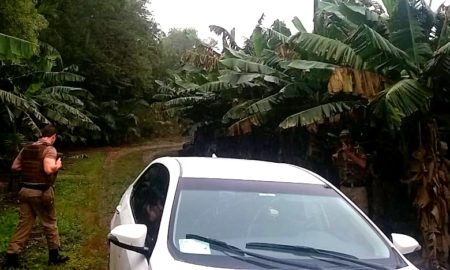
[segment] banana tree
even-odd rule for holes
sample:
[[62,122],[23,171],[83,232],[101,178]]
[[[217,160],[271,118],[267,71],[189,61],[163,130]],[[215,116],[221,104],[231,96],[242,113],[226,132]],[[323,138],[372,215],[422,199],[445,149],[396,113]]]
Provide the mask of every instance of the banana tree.
[[[345,1],[323,1],[319,14],[324,22],[323,27],[317,29],[319,35],[300,33],[294,38],[289,39],[292,45],[297,45],[297,51],[306,53],[316,59],[340,66],[330,76],[328,87],[331,92],[344,92],[358,94],[366,98],[370,106],[369,114],[376,118],[384,119],[384,123],[392,129],[397,130],[404,128],[406,118],[417,117],[425,122],[433,115],[433,105],[448,106],[441,99],[437,100],[432,97],[443,97],[446,89],[441,87],[448,77],[448,68],[446,60],[448,56],[447,45],[441,46],[444,40],[448,40],[448,35],[445,31],[449,25],[447,20],[436,20],[439,16],[430,11],[429,7],[424,1],[412,0],[400,0],[396,1],[384,1],[389,14],[376,14],[362,6],[355,6]],[[439,146],[439,138],[434,125],[427,125],[424,134],[433,134],[433,138],[427,136],[423,138],[420,128],[417,133],[420,140],[419,149],[415,156],[417,160],[422,160],[418,155],[422,154],[431,162],[423,165],[431,170],[429,176],[418,174],[411,180],[418,188],[416,203],[419,213],[421,230],[426,246],[425,252],[428,265],[434,269],[440,269],[445,266],[448,259],[448,245],[447,234],[448,206],[443,195],[448,188],[446,182],[448,175],[440,164],[438,151],[442,151]],[[299,120],[303,113],[299,113],[294,117],[288,118],[292,124],[283,127],[299,126],[303,122]]]
[[[315,33],[307,33],[297,22],[299,33],[289,36],[274,29],[263,29],[259,24],[252,35],[253,50],[240,51],[226,48],[219,63],[219,74],[215,83],[230,85],[232,90],[222,88],[221,92],[234,94],[230,108],[224,117],[231,133],[238,135],[251,132],[254,126],[268,126],[274,128],[288,129],[298,127],[308,127],[333,120],[343,114],[361,109],[365,110],[368,118],[395,132],[404,128],[405,120],[414,117],[425,119],[432,114],[437,104],[441,107],[449,106],[445,103],[449,74],[449,57],[447,8],[441,8],[438,14],[432,12],[427,4],[421,0],[383,1],[387,11],[383,12],[375,3],[367,0],[358,5],[354,1],[334,0],[319,1],[315,16]],[[442,223],[422,227],[427,246],[427,258],[430,265],[440,264],[448,258],[447,240],[443,238],[447,229]],[[433,209],[441,209],[442,205],[436,204],[440,197],[432,194],[435,185],[424,185],[424,193],[436,198],[420,208],[422,221],[428,220]],[[447,220],[447,215],[442,213],[438,220]],[[314,94],[323,97],[314,99]],[[434,231],[428,228],[439,228]]]
[[[328,88],[332,93],[341,92],[357,94],[365,98],[375,107],[374,111],[376,115],[385,119],[389,126],[396,128],[400,127],[402,118],[409,116],[420,110],[426,109],[432,94],[422,76],[426,62],[431,56],[430,36],[432,27],[429,22],[432,18],[427,7],[422,1],[399,0],[392,11],[392,18],[380,15],[361,5],[356,6],[345,1],[322,1],[317,16],[322,19],[322,28],[318,28],[315,34],[300,32],[292,36],[287,42],[300,53],[314,60],[333,64],[339,67],[334,69],[329,79]],[[340,33],[341,39],[336,39],[336,32]],[[422,24],[418,17],[423,19]]]
[[[39,126],[44,123],[53,122],[69,133],[73,133],[75,129],[99,130],[98,126],[91,120],[91,115],[86,111],[84,102],[92,99],[92,95],[88,91],[77,86],[85,78],[62,69],[62,61],[58,52],[48,44],[36,44],[13,37],[0,34],[0,60],[2,64],[0,71],[0,85],[1,115],[4,120],[3,128],[5,132],[17,132],[19,127],[26,127],[35,135],[39,135]],[[61,69],[58,71],[54,68]]]
[[[221,66],[219,81],[230,84],[236,87],[242,88],[241,94],[236,97],[238,101],[235,105],[241,107],[246,106],[244,115],[242,108],[240,115],[233,114],[235,119],[228,114],[224,117],[229,121],[236,120],[229,128],[231,134],[244,134],[252,131],[252,126],[270,125],[275,129],[279,124],[283,128],[291,127],[294,122],[295,114],[290,117],[287,125],[283,119],[300,110],[308,110],[316,105],[325,110],[330,110],[331,114],[324,114],[319,117],[328,117],[349,111],[364,104],[360,101],[356,102],[350,102],[351,106],[339,104],[355,98],[348,95],[344,100],[323,99],[313,99],[314,95],[326,96],[326,80],[338,66],[333,64],[317,61],[321,58],[302,59],[298,57],[304,53],[301,51],[295,52],[294,42],[303,39],[299,35],[313,36],[326,41],[330,40],[320,36],[306,33],[298,18],[294,19],[302,32],[292,36],[287,36],[273,28],[264,29],[257,25],[252,35],[253,41],[253,48],[264,48],[260,54],[257,50],[249,50],[253,55],[247,54],[241,51],[226,49],[220,62]],[[359,65],[363,62],[348,48],[344,56],[355,65]],[[302,114],[301,118],[308,117],[302,121],[304,126],[314,123],[317,119],[317,115],[307,114]],[[342,43],[335,42],[328,47],[327,51],[336,52]],[[308,48],[308,44],[302,44],[302,47]],[[340,108],[338,111],[329,108]],[[253,100],[252,104],[247,102]],[[230,111],[236,110],[232,107]]]
[[22,114],[21,118],[29,123],[29,127],[36,132],[38,129],[33,121],[32,122],[26,121],[33,117],[38,119],[43,122],[49,122],[40,112],[37,104],[26,99],[19,91],[8,75],[12,73],[12,68],[21,69],[18,64],[22,60],[29,59],[38,53],[39,47],[38,45],[30,42],[0,33],[0,60],[1,64],[0,90],[1,112],[2,122],[6,124],[3,128],[9,127],[7,131],[11,133],[16,133],[16,123],[19,113]]
[[[290,39],[303,39],[299,35],[289,36],[290,32],[281,22],[275,21],[271,28],[266,29],[261,26],[262,17],[255,28],[245,50],[235,50],[231,48],[224,48],[222,59],[218,61],[218,71],[214,71],[217,75],[203,85],[195,84],[180,89],[172,90],[170,95],[162,95],[158,97],[174,98],[173,93],[182,95],[166,104],[171,106],[180,105],[182,101],[187,105],[182,110],[187,111],[204,98],[197,96],[189,96],[188,90],[195,91],[199,89],[203,90],[201,95],[210,95],[213,86],[214,98],[218,99],[226,106],[232,106],[223,118],[223,122],[228,125],[230,134],[245,134],[251,132],[253,127],[267,125],[275,129],[285,117],[304,109],[306,110],[315,105],[325,108],[335,105],[321,102],[337,102],[338,111],[332,110],[333,114],[341,113],[352,110],[356,104],[350,102],[351,106],[339,104],[339,100],[320,98],[314,98],[315,95],[326,96],[326,80],[337,66],[332,64],[319,61],[298,58],[303,52],[295,52],[295,47],[290,43]],[[351,48],[345,56],[356,65],[360,65],[362,60],[351,54]],[[302,34],[308,35],[298,18],[294,18],[293,22]],[[304,123],[313,123],[315,117],[310,114],[303,114],[310,116]],[[339,49],[335,42],[329,49],[333,51]],[[355,100],[350,95],[342,101]],[[239,114],[231,113],[236,110],[240,110]]]
[[[446,29],[441,26],[430,23],[434,16],[422,1],[402,0],[388,7],[391,17],[381,12],[378,5],[374,10],[362,4],[357,5],[350,1],[319,1],[316,17],[321,27],[316,27],[316,33],[307,33],[298,18],[293,20],[300,32],[290,36],[277,31],[277,28],[264,29],[258,24],[252,35],[253,50],[241,51],[225,48],[220,65],[217,83],[229,84],[241,90],[236,105],[256,98],[254,109],[260,107],[258,102],[265,104],[259,112],[264,114],[276,104],[284,105],[280,100],[286,98],[281,90],[286,88],[297,88],[298,93],[316,92],[318,91],[336,93],[347,93],[351,101],[351,94],[362,97],[362,104],[370,103],[375,116],[383,118],[390,128],[399,128],[402,119],[426,108],[432,95],[423,74],[427,59],[431,59],[431,44],[436,44],[436,36],[441,38],[442,34],[433,29]],[[315,115],[298,111],[291,115],[286,115],[286,121],[280,120],[280,128],[286,128],[308,125],[346,111],[351,111],[353,107],[330,104],[315,104],[319,107],[309,111],[320,113]],[[244,117],[236,120],[247,122],[244,118],[249,117],[250,123],[260,126],[262,117],[251,116],[259,111],[247,109],[248,114]],[[312,109],[301,102],[314,105],[299,94],[288,98],[300,98],[298,108]],[[311,82],[312,77],[320,83]],[[302,85],[297,85],[300,80]]]

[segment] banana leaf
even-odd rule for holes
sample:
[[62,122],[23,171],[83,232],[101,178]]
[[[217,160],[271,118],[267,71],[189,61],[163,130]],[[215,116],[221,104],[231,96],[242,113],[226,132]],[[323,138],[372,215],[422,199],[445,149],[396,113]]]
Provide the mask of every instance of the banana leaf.
[[337,66],[332,64],[321,62],[316,61],[300,60],[295,60],[290,62],[287,66],[289,68],[304,70],[319,69],[333,70],[338,67]]
[[164,103],[165,106],[168,107],[186,106],[195,104],[201,101],[205,100],[205,97],[197,96],[192,96],[188,97],[181,97],[173,99]]
[[33,74],[33,81],[38,82],[44,82],[50,85],[63,85],[68,82],[82,82],[86,79],[82,76],[74,73],[66,72],[37,72]]
[[399,127],[402,118],[409,116],[420,110],[428,110],[430,100],[432,96],[432,92],[428,89],[422,86],[417,80],[409,79],[405,79],[398,82],[380,93],[378,97],[373,102],[374,106],[374,113],[380,117],[385,117],[392,127]]
[[153,95],[152,98],[159,101],[167,101],[174,98],[174,96],[173,95],[163,94],[155,94],[157,95]]
[[433,56],[429,61],[426,66],[425,71],[429,76],[434,77],[440,77],[444,79],[447,79],[450,75],[450,41],[436,51]]
[[69,105],[80,107],[84,107],[84,102],[82,101],[78,98],[69,94],[60,92],[43,92],[39,94],[39,98],[48,99],[59,100],[57,101],[63,102]]
[[66,125],[68,128],[74,127],[77,122],[87,129],[100,131],[100,128],[85,114],[81,110],[70,105],[64,102],[59,101],[54,99],[49,99],[44,96],[39,96],[35,98],[40,101],[46,109],[48,113],[45,114],[46,116]]
[[255,28],[251,36],[253,45],[253,49],[255,54],[257,57],[261,57],[263,49],[264,49],[265,41],[263,38],[263,36],[261,26],[260,28],[259,26]]
[[28,113],[24,112],[22,119],[25,125],[28,126],[36,137],[40,137],[41,134],[40,129],[38,125],[32,118]]
[[382,0],[384,6],[386,11],[390,17],[391,16],[394,14],[394,11],[396,7],[397,0]]
[[340,41],[321,36],[316,34],[306,33],[297,33],[289,38],[289,42],[296,48],[301,51],[305,51],[309,54],[317,56],[323,58],[328,62],[340,65],[350,66],[354,68],[360,69],[363,67],[364,63],[363,59],[358,55],[353,48],[344,43]]
[[277,40],[279,44],[283,44],[288,42],[287,41],[289,40],[289,37],[275,30],[269,28],[265,28],[267,29],[264,29],[264,33],[271,39]]
[[226,124],[227,122],[228,124],[230,120],[235,120],[244,118],[248,116],[249,114],[247,109],[249,105],[250,105],[256,101],[253,98],[252,100],[248,100],[241,103],[233,107],[225,113],[222,119],[222,122]]
[[248,107],[247,110],[250,114],[258,114],[265,113],[273,109],[273,106],[279,104],[283,99],[283,92],[279,92],[275,94],[262,99],[256,102],[255,102]]
[[252,132],[254,126],[260,126],[265,123],[265,115],[263,114],[254,114],[238,121],[233,124],[228,128],[228,132],[230,136],[237,136],[247,134]]
[[425,29],[423,29],[418,19],[419,13],[414,6],[411,6],[411,1],[407,0],[397,0],[397,6],[391,20],[391,42],[400,49],[406,52],[414,62],[416,66],[421,66],[432,56],[432,51],[425,34]]
[[300,32],[307,32],[300,19],[296,16],[292,19],[292,22],[295,28]]
[[411,60],[409,56],[405,52],[394,45],[374,30],[366,25],[361,25],[353,35],[349,38],[348,43],[361,58],[364,59],[367,64],[366,68],[379,71],[383,70],[402,69],[406,69],[417,73],[417,67]]
[[326,119],[338,114],[352,110],[363,105],[357,101],[339,101],[320,105],[303,111],[290,116],[283,120],[279,125],[282,129],[286,129],[294,127],[304,127],[316,123],[322,123]]
[[227,71],[229,72],[224,72],[223,75],[219,76],[219,81],[225,85],[247,85],[247,87],[249,83],[253,83],[258,79],[268,82],[274,83],[278,83],[280,82],[280,78],[273,76],[255,73],[243,73],[231,71]]
[[200,85],[201,86],[197,89],[200,91],[209,92],[220,92],[232,88],[232,85],[225,82],[219,81],[213,81],[215,82],[210,82]]
[[253,56],[245,53],[242,51],[237,51],[230,48],[224,48],[223,59],[234,58],[245,60],[252,62],[254,62],[258,61],[259,58]]
[[32,43],[28,41],[11,36],[0,33],[0,61],[7,60],[14,60],[27,59],[37,54],[39,48],[38,44]]
[[90,100],[94,100],[94,95],[89,91],[87,89],[75,87],[61,86],[51,86],[53,87],[49,87],[42,89],[42,92],[47,93],[64,93],[83,98]]
[[19,96],[14,94],[15,93],[10,92],[0,89],[0,99],[2,102],[2,103],[23,109],[28,109],[30,106],[27,100]]
[[228,58],[220,61],[223,65],[232,70],[239,72],[250,73],[254,73],[268,75],[272,75],[279,74],[277,70],[269,66],[262,64],[245,60],[241,59],[232,58]]

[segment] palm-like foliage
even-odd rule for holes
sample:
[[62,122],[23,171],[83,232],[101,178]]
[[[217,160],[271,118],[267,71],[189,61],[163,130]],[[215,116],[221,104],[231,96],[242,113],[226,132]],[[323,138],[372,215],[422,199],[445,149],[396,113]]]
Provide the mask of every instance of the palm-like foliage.
[[[208,110],[208,106],[213,106],[219,95],[220,90],[232,87],[230,85],[219,81],[213,82],[207,82],[200,85],[191,82],[187,84],[181,82],[183,81],[179,75],[176,75],[166,82],[156,81],[159,86],[157,94],[152,97],[158,101],[154,106],[160,106],[163,110],[165,115],[171,118],[180,116],[191,120],[198,123],[202,119],[211,119],[217,117],[216,112]],[[207,116],[211,114],[216,115],[215,117]],[[185,73],[184,76],[188,76]]]
[[361,106],[361,102],[351,101],[339,101],[330,103],[322,104],[318,106],[310,108],[295,114],[288,117],[280,123],[280,127],[285,129],[295,127],[303,127],[308,126],[314,124],[323,124],[324,119],[332,119],[337,116],[345,112],[348,112]]
[[424,110],[425,111],[429,109],[429,104],[432,93],[431,91],[421,85],[417,80],[409,79],[405,79],[398,82],[387,89],[380,92],[379,96],[375,101],[374,114],[388,114],[392,116],[387,118],[391,127],[401,126],[401,118],[409,116],[420,110]]
[[214,25],[209,25],[210,31],[214,32],[217,35],[222,36],[222,42],[223,48],[239,49],[239,47],[236,42],[235,39],[235,29],[233,28],[230,32],[228,31],[224,28],[220,26]]
[[[363,6],[357,7],[341,1],[323,1],[321,8],[322,15],[329,19],[332,25],[339,28],[348,30],[342,42],[353,50],[354,54],[362,60],[363,65],[359,67],[379,74],[384,82],[379,85],[379,97],[373,100],[375,116],[382,116],[391,127],[399,127],[402,119],[428,107],[432,92],[426,88],[431,85],[425,83],[429,78],[422,78],[425,66],[428,61],[427,70],[437,69],[436,65],[442,64],[445,68],[445,53],[437,53],[430,63],[431,49],[438,37],[433,33],[434,29],[440,29],[444,28],[432,13],[424,2],[419,0],[400,0],[398,1],[383,1],[390,17],[382,17]],[[343,66],[349,66],[348,61],[341,61],[335,62],[329,60],[337,60],[329,57],[323,60]],[[317,54],[317,48],[315,51],[307,50],[307,52]],[[391,86],[384,90],[384,83]],[[328,34],[324,30],[321,34]]]
[[364,64],[363,60],[355,51],[352,47],[342,42],[316,34],[299,32],[291,37],[290,40],[294,47],[301,52],[310,54],[311,55],[317,57],[317,59],[324,60],[333,63],[338,63],[342,65],[349,66],[355,68],[362,68]]
[[[154,98],[173,99],[165,103],[166,108],[169,107],[169,112],[174,112],[173,108],[177,106],[184,114],[191,108],[199,108],[202,102],[207,105],[214,100],[223,100],[226,104],[235,105],[223,116],[224,122],[237,121],[229,127],[230,133],[235,135],[250,132],[252,126],[270,125],[275,127],[291,114],[318,105],[314,97],[314,92],[322,96],[326,91],[326,80],[318,84],[315,80],[310,81],[311,73],[326,78],[338,66],[333,64],[320,61],[327,60],[337,63],[344,62],[353,67],[363,67],[363,60],[356,55],[351,47],[341,42],[303,31],[301,22],[296,18],[295,23],[302,31],[293,36],[287,36],[279,22],[274,23],[272,29],[264,29],[258,24],[252,35],[252,43],[251,48],[246,50],[252,54],[241,51],[237,51],[230,48],[225,48],[219,67],[219,74],[216,81],[209,81],[202,85],[193,85],[187,88],[173,87],[176,83],[171,86],[160,84],[160,93]],[[296,54],[285,52],[297,50],[299,54],[310,53],[312,59],[291,59]],[[343,112],[338,109],[318,116],[326,118]],[[314,123],[317,117],[310,113],[306,113],[308,123]],[[336,107],[346,109],[345,105]],[[280,126],[286,128],[284,124]],[[326,47],[322,48],[325,43]]]
[[10,60],[27,59],[33,56],[38,52],[39,46],[36,44],[14,37],[10,36],[0,33],[0,61]]
[[[225,37],[225,49],[215,71],[202,75],[209,80],[192,84],[171,83],[169,91],[161,93],[168,107],[178,106],[185,115],[201,107],[201,116],[219,102],[224,106],[217,112],[231,135],[248,134],[262,127],[273,130],[314,127],[318,124],[337,122],[342,115],[351,115],[361,108],[368,122],[380,124],[394,131],[409,123],[404,119],[419,116],[423,119],[430,115],[432,106],[440,105],[441,111],[448,111],[450,76],[450,42],[448,8],[443,7],[439,14],[434,14],[423,0],[413,0],[383,1],[387,14],[373,1],[322,0],[319,4],[316,13],[314,33],[307,33],[297,17],[293,21],[299,32],[292,35],[283,30],[281,23],[275,23],[271,29],[264,29],[259,21],[243,50],[235,49],[229,44],[233,35],[218,27],[214,30]],[[437,239],[434,231],[426,235],[430,239]],[[437,245],[435,241],[430,252],[435,254]],[[209,122],[212,115],[208,114]]]
[[[267,112],[278,106],[282,106],[289,98],[280,94],[281,89],[302,80],[308,87],[297,90],[298,95],[290,98],[298,100],[296,115],[308,118],[301,121],[292,121],[297,117],[292,117],[289,126],[284,121],[281,127],[286,128],[317,122],[348,109],[348,106],[339,107],[311,102],[310,108],[316,108],[303,114],[311,94],[306,91],[323,92],[327,78],[331,78],[328,88],[331,92],[341,92],[359,95],[370,100],[375,113],[373,117],[383,117],[388,125],[395,128],[401,125],[402,119],[428,107],[432,92],[426,88],[431,86],[419,77],[426,71],[430,71],[440,65],[447,66],[446,54],[443,49],[433,57],[431,62],[427,62],[431,56],[431,48],[437,38],[436,29],[445,29],[434,18],[427,5],[421,0],[384,1],[389,17],[378,8],[371,9],[367,6],[339,0],[325,0],[320,2],[318,16],[319,23],[315,33],[307,33],[297,17],[293,21],[300,32],[289,36],[278,28],[264,29],[259,21],[252,35],[251,49],[246,49],[247,53],[235,50],[229,45],[234,36],[221,27],[213,26],[212,30],[225,37],[228,42],[220,63],[218,81],[210,81],[203,87],[220,86],[215,88],[216,93],[236,89],[240,102],[236,105],[242,107],[249,100],[259,99],[268,106],[248,106],[246,114],[241,113],[242,119],[258,113],[261,120]],[[291,106],[282,113],[295,112],[296,108]],[[201,98],[193,98],[180,100],[196,102]],[[283,119],[290,115],[281,115],[277,117]],[[342,83],[337,89],[333,83]],[[287,57],[286,51],[294,51]],[[341,77],[346,72],[351,75]],[[280,99],[273,103],[275,97]]]
[[374,30],[366,25],[361,25],[348,40],[349,45],[354,49],[356,54],[360,56],[365,62],[365,68],[382,72],[389,71],[394,69],[403,70],[409,70],[416,71],[416,67],[410,60],[407,54],[402,50],[398,48],[389,41]]
[[[28,109],[30,106],[26,99],[23,98],[11,92],[3,90],[0,89],[0,99],[4,105],[11,105],[20,109]],[[14,120],[12,119],[11,119],[12,121]]]
[[[83,129],[99,131],[100,129],[93,121],[89,115],[84,112],[86,107],[83,100],[87,101],[92,100],[93,96],[86,90],[78,87],[64,86],[67,84],[82,82],[84,78],[76,74],[65,72],[34,72],[31,74],[32,84],[26,88],[22,88],[25,97],[38,103],[41,113],[50,121],[56,123],[67,128],[70,133],[77,129]],[[23,77],[17,80],[24,79]]]
[[391,26],[391,40],[394,45],[408,54],[415,64],[417,66],[422,66],[431,56],[432,52],[430,44],[428,42],[429,34],[432,30],[434,18],[431,12],[425,12],[428,10],[428,6],[421,0],[409,1],[411,0],[399,0],[397,3],[396,9],[390,22]]
[[85,129],[98,131],[99,127],[92,121],[91,116],[86,110],[84,100],[92,99],[92,95],[87,90],[77,87],[66,85],[75,85],[83,81],[83,77],[73,73],[55,70],[56,67],[62,68],[62,61],[58,52],[49,45],[41,44],[40,51],[38,45],[12,37],[0,34],[0,60],[3,64],[0,73],[0,83],[6,88],[0,90],[0,112],[4,120],[2,129],[6,131],[14,131],[19,127],[28,127],[32,134],[39,135],[39,127],[44,123],[55,122],[63,132],[73,133],[75,129],[79,131]]

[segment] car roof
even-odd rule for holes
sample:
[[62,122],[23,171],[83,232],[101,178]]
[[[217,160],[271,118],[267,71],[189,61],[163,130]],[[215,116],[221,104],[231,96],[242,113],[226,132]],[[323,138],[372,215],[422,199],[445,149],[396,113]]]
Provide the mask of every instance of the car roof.
[[263,161],[241,159],[221,158],[197,157],[177,157],[176,159],[180,165],[182,177],[191,178],[207,178],[232,179],[269,181],[303,183],[324,185],[325,183],[318,176],[307,170],[290,164],[278,163]]

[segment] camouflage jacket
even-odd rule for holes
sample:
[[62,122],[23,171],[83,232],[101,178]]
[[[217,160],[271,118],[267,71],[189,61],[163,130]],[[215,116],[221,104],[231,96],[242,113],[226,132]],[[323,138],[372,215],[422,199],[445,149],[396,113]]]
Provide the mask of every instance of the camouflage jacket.
[[[366,176],[366,169],[361,167],[356,163],[340,148],[337,152],[337,159],[334,161],[338,169],[339,175],[339,179],[341,183],[356,184],[364,184]],[[355,155],[363,159],[367,159],[364,150],[359,146],[354,146],[351,150]]]

